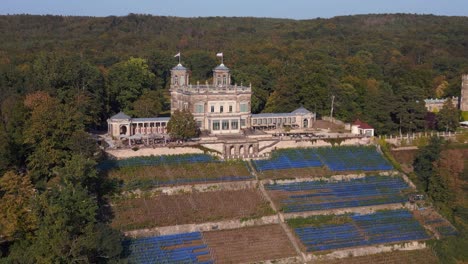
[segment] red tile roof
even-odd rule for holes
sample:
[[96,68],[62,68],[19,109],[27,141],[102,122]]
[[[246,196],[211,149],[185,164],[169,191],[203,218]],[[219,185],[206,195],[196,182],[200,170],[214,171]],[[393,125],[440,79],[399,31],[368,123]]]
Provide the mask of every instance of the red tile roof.
[[366,123],[358,119],[353,123],[353,125],[357,125],[359,128],[364,129],[374,129],[373,127]]

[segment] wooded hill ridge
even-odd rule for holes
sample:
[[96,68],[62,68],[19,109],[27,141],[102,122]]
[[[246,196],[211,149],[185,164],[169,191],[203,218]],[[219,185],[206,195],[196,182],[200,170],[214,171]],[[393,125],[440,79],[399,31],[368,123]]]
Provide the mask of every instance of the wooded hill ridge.
[[[85,62],[98,69],[103,78],[102,87],[109,87],[111,67],[132,57],[144,58],[154,77],[145,89],[167,93],[169,69],[177,63],[174,55],[181,50],[183,64],[192,70],[192,82],[209,80],[212,68],[219,63],[214,53],[224,51],[226,65],[231,68],[234,82],[247,84],[251,82],[254,90],[252,109],[253,113],[263,112],[290,111],[301,105],[322,115],[329,114],[331,95],[335,96],[336,116],[346,121],[361,118],[377,128],[381,133],[396,131],[416,131],[428,125],[420,120],[425,114],[421,104],[424,98],[455,96],[460,94],[461,73],[468,73],[468,17],[451,17],[428,15],[394,14],[343,16],[325,19],[298,20],[242,17],[236,18],[223,17],[185,18],[130,14],[124,17],[84,17],[21,15],[0,16],[0,90],[24,93],[36,90],[47,90],[53,94],[61,80],[51,83],[50,79],[58,78],[63,74],[49,66],[42,81],[33,65],[46,56],[47,65],[59,58],[67,60]],[[115,96],[107,94],[101,121],[107,116],[120,110],[134,111],[130,105],[144,92],[138,90],[135,97],[125,104],[112,102]],[[168,104],[162,101],[161,111],[167,110]],[[404,105],[418,100],[420,104]],[[102,88],[104,94],[112,89]],[[402,114],[402,109],[409,110]]]

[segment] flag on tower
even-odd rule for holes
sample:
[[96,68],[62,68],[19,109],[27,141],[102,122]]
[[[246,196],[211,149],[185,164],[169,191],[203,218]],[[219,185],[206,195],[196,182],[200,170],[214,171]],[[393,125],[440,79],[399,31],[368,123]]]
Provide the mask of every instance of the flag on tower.
[[223,53],[221,52],[222,53],[217,53],[216,55],[217,57],[221,57],[221,64],[223,64]]
[[175,55],[173,56],[176,57],[180,57],[181,53],[180,52]]

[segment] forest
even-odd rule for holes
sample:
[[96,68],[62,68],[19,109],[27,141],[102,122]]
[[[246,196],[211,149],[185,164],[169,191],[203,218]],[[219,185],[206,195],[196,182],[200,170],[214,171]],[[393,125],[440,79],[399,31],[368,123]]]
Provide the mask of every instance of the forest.
[[139,117],[168,115],[170,69],[177,64],[176,53],[182,52],[182,63],[192,70],[191,82],[210,80],[212,70],[219,62],[214,54],[223,51],[225,64],[232,69],[233,82],[240,84],[253,83],[252,112],[289,112],[301,105],[323,116],[330,114],[331,98],[335,97],[334,116],[346,122],[359,118],[375,127],[378,134],[403,133],[448,128],[436,126],[437,117],[427,115],[423,98],[440,98],[460,95],[461,74],[468,73],[468,17],[448,17],[428,15],[394,14],[347,16],[326,19],[298,20],[263,18],[231,18],[223,17],[185,18],[130,14],[124,17],[79,17],[22,15],[0,16],[0,174],[0,256],[8,255],[7,263],[57,263],[80,262],[103,263],[117,261],[122,255],[121,234],[109,227],[108,201],[103,197],[115,190],[115,183],[100,175],[94,166],[102,157],[94,141],[87,132],[106,129],[106,118],[120,111]]

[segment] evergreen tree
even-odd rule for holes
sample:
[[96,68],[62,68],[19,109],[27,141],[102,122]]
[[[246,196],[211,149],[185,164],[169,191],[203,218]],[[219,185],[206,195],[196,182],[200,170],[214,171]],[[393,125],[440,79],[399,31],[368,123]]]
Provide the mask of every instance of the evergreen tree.
[[429,187],[431,179],[435,174],[433,163],[439,159],[440,153],[442,148],[442,144],[443,140],[438,137],[433,137],[429,140],[429,144],[427,146],[420,148],[415,158],[413,165],[414,171],[418,177],[419,181],[423,184],[425,193],[429,190]]
[[446,132],[451,131],[455,131],[459,126],[459,120],[460,112],[453,104],[451,97],[444,102],[442,109],[437,113],[437,126],[439,130],[445,130]]

